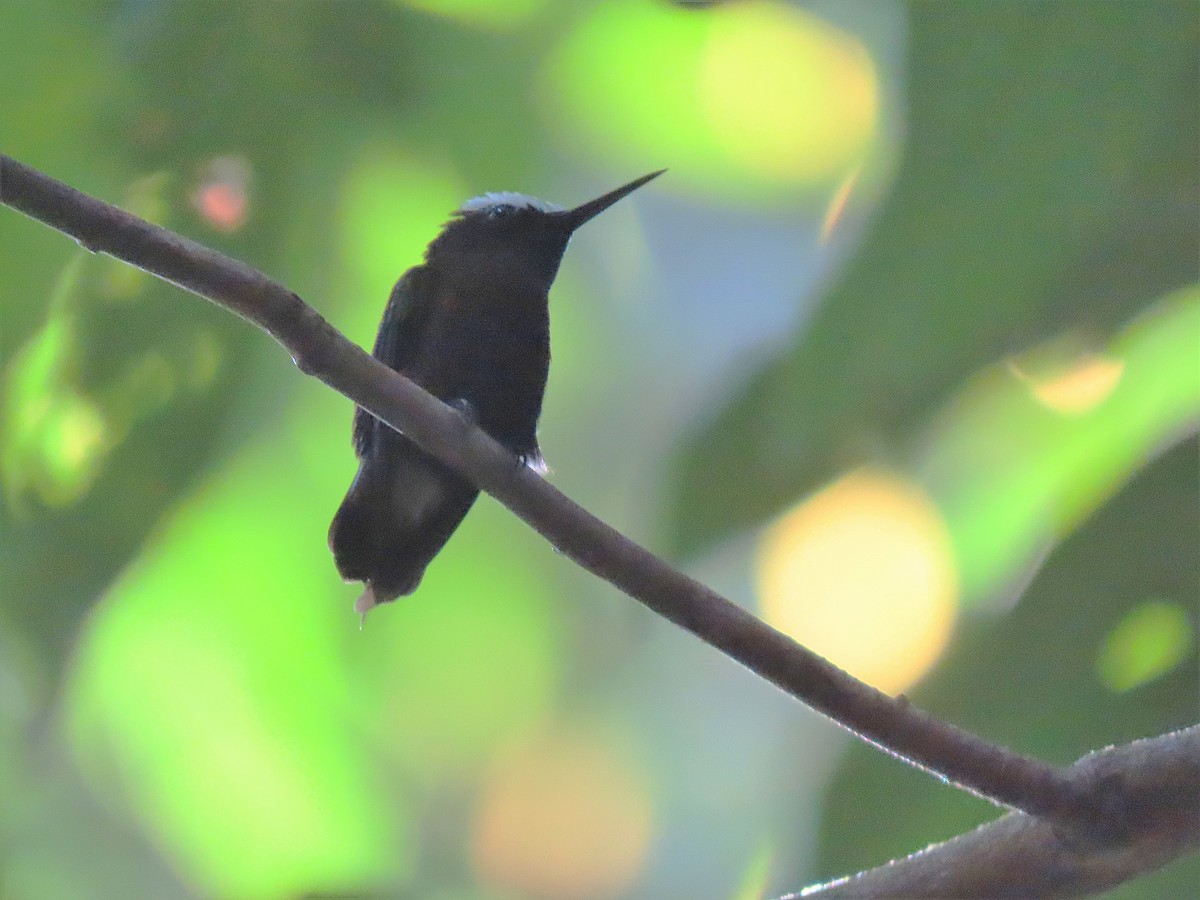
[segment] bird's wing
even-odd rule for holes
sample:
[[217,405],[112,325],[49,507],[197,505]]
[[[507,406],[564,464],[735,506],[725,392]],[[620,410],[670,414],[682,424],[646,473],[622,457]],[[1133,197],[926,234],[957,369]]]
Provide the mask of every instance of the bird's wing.
[[[418,266],[408,270],[394,286],[388,300],[373,349],[374,357],[395,371],[403,373],[413,361],[422,338],[433,302],[434,286],[432,282],[435,274],[426,266]],[[353,426],[353,443],[357,457],[362,458],[368,454],[375,437],[376,427],[383,427],[373,415],[361,408],[356,408]]]

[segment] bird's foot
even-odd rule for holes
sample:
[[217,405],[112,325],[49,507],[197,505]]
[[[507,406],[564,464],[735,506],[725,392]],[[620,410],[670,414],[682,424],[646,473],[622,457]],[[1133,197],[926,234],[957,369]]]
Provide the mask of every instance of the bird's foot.
[[517,458],[521,467],[526,467],[532,470],[539,475],[544,476],[549,472],[549,468],[539,450],[536,449],[532,451],[518,454]]
[[363,592],[354,604],[354,611],[360,615],[360,630],[362,630],[367,615],[379,602],[375,594],[373,586],[367,582]]

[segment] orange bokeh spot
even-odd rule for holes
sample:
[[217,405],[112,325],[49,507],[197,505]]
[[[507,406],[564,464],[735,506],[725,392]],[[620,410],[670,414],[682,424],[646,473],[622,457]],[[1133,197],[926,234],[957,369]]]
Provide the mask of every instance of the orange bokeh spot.
[[497,761],[484,784],[474,824],[472,859],[481,880],[490,886],[511,890],[524,897],[563,900],[598,900],[624,894],[643,867],[651,837],[652,817],[648,796],[628,759],[601,733],[543,735]]
[[1025,371],[1014,361],[1008,366],[1015,376],[1027,384],[1032,395],[1045,406],[1057,412],[1069,415],[1081,415],[1094,409],[1110,396],[1121,380],[1125,367],[1123,361],[1095,354],[1084,354],[1066,367],[1043,375],[1034,375]]
[[902,692],[918,680],[935,662],[948,639],[955,618],[958,598],[957,573],[949,536],[940,513],[923,491],[905,480],[879,472],[859,471],[844,477],[793,509],[770,528],[761,542],[757,568],[757,580],[762,611],[768,622],[855,676],[887,692]]
[[209,161],[201,174],[199,185],[192,194],[192,204],[201,217],[216,230],[226,232],[236,232],[245,223],[249,208],[249,186],[251,174],[248,162],[240,156],[219,156]]
[[820,237],[822,243],[828,243],[841,220],[860,177],[862,169],[859,165],[843,179],[834,193],[826,209],[822,222]]
[[198,194],[196,203],[201,215],[216,229],[229,232],[237,230],[245,221],[246,213],[246,197],[244,193],[228,184],[217,183],[204,186]]

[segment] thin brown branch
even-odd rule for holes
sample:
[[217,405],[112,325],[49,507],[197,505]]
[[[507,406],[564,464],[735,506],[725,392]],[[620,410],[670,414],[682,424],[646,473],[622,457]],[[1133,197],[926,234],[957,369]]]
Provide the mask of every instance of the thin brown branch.
[[1087,835],[1105,829],[1109,810],[1123,802],[1117,785],[1103,791],[1085,791],[1061,770],[989,743],[864,684],[703,585],[686,576],[579,507],[526,467],[480,430],[467,427],[455,412],[348,341],[300,298],[256,270],[76,190],[6,156],[0,155],[0,201],[77,239],[86,249],[111,255],[210,300],[259,325],[289,351],[299,368],[334,388],[465,475],[523,519],[577,563],[876,746],[994,802],[1052,820]]
[[1109,841],[1091,841],[1068,835],[1049,822],[1019,813],[1010,813],[971,832],[850,878],[813,888],[792,897],[857,898],[1076,897],[1108,889],[1200,847],[1200,725],[1184,730],[1089,754],[1067,770],[1067,776],[1085,791],[1108,782],[1120,781],[1128,801]]

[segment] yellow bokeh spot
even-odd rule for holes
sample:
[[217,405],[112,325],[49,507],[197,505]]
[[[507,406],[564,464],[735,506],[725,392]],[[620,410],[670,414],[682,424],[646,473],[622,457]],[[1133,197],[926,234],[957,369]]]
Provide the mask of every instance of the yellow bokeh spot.
[[544,734],[496,761],[483,786],[472,834],[472,860],[482,881],[489,886],[512,891],[518,896],[562,900],[596,900],[625,894],[644,865],[652,834],[652,810],[642,780],[625,754],[603,732]]
[[584,16],[547,61],[543,76],[549,131],[577,151],[611,166],[623,159],[631,166],[669,165],[674,181],[723,194],[731,203],[782,204],[795,202],[786,189],[804,190],[836,181],[862,163],[877,132],[880,98],[877,72],[864,46],[851,35],[790,4],[760,0],[692,9],[641,0],[606,0]]
[[1161,677],[1185,659],[1194,646],[1194,631],[1187,612],[1178,604],[1162,601],[1152,601],[1141,604],[1130,611],[1108,636],[1099,653],[1096,670],[1101,681],[1114,692],[1125,692]]
[[769,529],[762,541],[757,563],[758,588],[763,615],[770,624],[859,678],[891,694],[908,689],[932,666],[945,646],[957,613],[957,573],[948,533],[941,514],[924,492],[909,482],[880,472],[858,471],[844,477],[789,512]]
[[[73,318],[65,312],[52,312],[46,324],[23,345],[5,367],[0,395],[0,480],[10,509],[23,513],[26,496],[33,495],[45,506],[67,505],[81,498],[93,485],[117,437],[101,406],[73,386],[73,362],[77,350]],[[74,266],[67,276],[73,279]]]
[[1031,373],[1026,371],[1015,361],[1010,362],[1009,368],[1017,378],[1026,383],[1033,397],[1049,409],[1067,415],[1079,415],[1092,411],[1109,397],[1121,381],[1125,368],[1124,361],[1096,354],[1085,354],[1065,365],[1043,373]]
[[700,61],[697,82],[702,105],[718,142],[732,158],[753,170],[782,181],[808,182],[826,179],[845,167],[846,160],[861,156],[874,132],[879,103],[877,79],[869,57],[863,45],[812,15],[788,4],[760,2],[722,6],[715,11],[712,31]]
[[104,417],[97,406],[78,394],[67,393],[59,397],[47,421],[43,447],[48,474],[55,488],[53,499],[63,503],[75,499],[91,484],[98,472],[101,458],[106,453],[108,431]]

